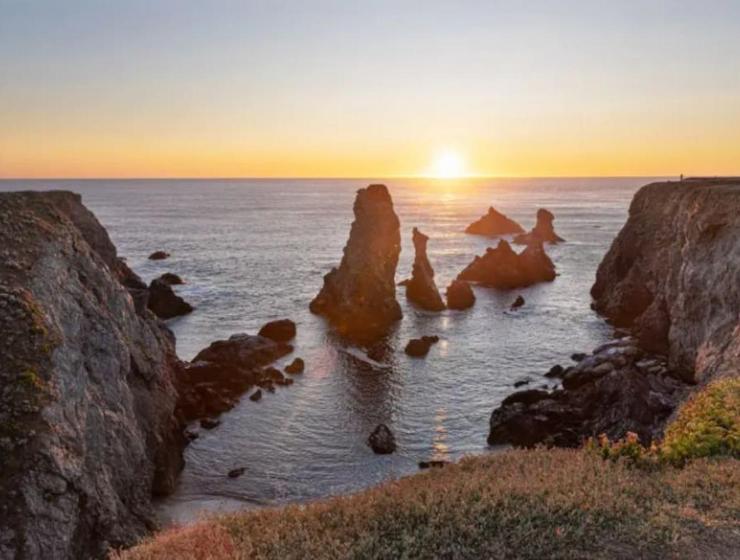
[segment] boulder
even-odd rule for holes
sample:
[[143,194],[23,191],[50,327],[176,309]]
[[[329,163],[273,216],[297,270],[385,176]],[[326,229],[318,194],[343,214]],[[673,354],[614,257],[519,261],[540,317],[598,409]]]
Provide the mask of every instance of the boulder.
[[384,424],[379,424],[373,431],[368,438],[368,444],[376,454],[392,454],[396,449],[396,444],[394,435],[388,427]]
[[542,244],[532,243],[519,255],[514,251],[506,240],[501,240],[496,248],[488,248],[484,256],[477,256],[458,276],[458,280],[476,282],[489,287],[504,289],[511,289],[529,286],[540,282],[551,281],[556,277],[554,265],[545,252]]
[[489,207],[487,214],[469,225],[465,230],[466,233],[493,237],[494,236],[523,233],[524,229],[517,223],[496,210],[492,207]]
[[249,399],[254,402],[259,402],[262,398],[263,394],[261,389],[257,389],[256,391],[249,396]]
[[423,357],[427,355],[432,345],[439,341],[439,336],[424,336],[417,339],[411,339],[405,348],[405,353],[413,357]]
[[468,282],[456,279],[452,281],[446,290],[447,308],[458,310],[463,310],[473,306],[476,298],[472,289]]
[[110,549],[129,546],[145,537],[157,524],[151,498],[172,492],[183,464],[184,424],[175,412],[182,366],[176,356],[174,337],[167,327],[137,302],[134,292],[146,292],[146,286],[126,265],[95,216],[83,206],[80,196],[69,192],[0,192],[0,477],[0,558],[104,558]]
[[340,334],[355,341],[369,343],[382,337],[392,325],[403,316],[395,294],[395,274],[401,248],[400,239],[400,226],[389,192],[384,185],[375,184],[359,190],[354,203],[354,213],[355,217],[341,263],[324,277],[324,283],[319,293],[309,306],[313,313],[324,315]]
[[183,280],[178,274],[167,272],[159,276],[158,280],[167,284],[171,286],[174,285],[180,285],[185,284]]
[[303,359],[299,358],[295,358],[290,364],[285,367],[285,372],[292,375],[300,374],[304,372],[305,367],[305,363]]
[[565,241],[555,233],[553,225],[554,215],[549,211],[545,209],[538,209],[536,217],[536,225],[530,232],[516,236],[513,241],[517,244],[524,244],[528,245],[532,243],[557,243]]
[[434,271],[429,262],[427,255],[427,243],[429,238],[414,227],[413,232],[413,242],[415,250],[415,259],[413,264],[412,277],[406,284],[406,295],[409,300],[421,308],[432,311],[440,311],[445,309],[445,305],[440,295],[434,280]]
[[150,260],[164,260],[170,257],[170,254],[162,250],[158,250],[150,254],[148,258]]
[[509,309],[516,309],[521,307],[525,305],[525,299],[520,294],[511,305]]
[[258,334],[261,336],[268,338],[277,342],[287,342],[296,337],[296,326],[294,322],[288,319],[282,319],[266,323],[260,330]]
[[159,279],[155,279],[151,283],[148,289],[148,308],[161,319],[168,319],[188,314],[192,312],[194,308],[182,298],[175,293],[170,285]]

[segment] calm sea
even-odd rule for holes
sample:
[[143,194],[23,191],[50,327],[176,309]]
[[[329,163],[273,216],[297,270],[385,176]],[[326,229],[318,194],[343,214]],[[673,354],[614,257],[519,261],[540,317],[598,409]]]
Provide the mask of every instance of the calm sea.
[[[597,265],[626,218],[630,197],[648,178],[596,178],[451,181],[387,180],[402,226],[403,247],[396,280],[409,277],[413,258],[411,227],[417,226],[430,237],[429,256],[442,290],[475,255],[483,253],[491,240],[461,233],[466,225],[484,213],[490,204],[530,229],[538,207],[548,207],[556,216],[556,229],[568,242],[548,249],[560,275],[554,282],[508,293],[476,287],[477,305],[465,312],[428,313],[410,307],[399,289],[404,318],[389,338],[396,351],[388,364],[369,361],[360,349],[347,347],[328,335],[324,320],[310,314],[307,306],[322,284],[322,276],[340,260],[351,222],[354,193],[369,180],[172,180],[0,181],[0,190],[37,189],[66,189],[78,192],[107,228],[121,255],[146,281],[168,270],[183,276],[188,283],[178,291],[198,309],[191,315],[171,321],[180,357],[189,359],[210,342],[240,332],[254,333],[268,320],[287,317],[299,324],[295,355],[305,358],[308,370],[291,385],[254,403],[245,398],[214,431],[206,431],[186,449],[186,466],[175,494],[158,505],[164,522],[185,522],[206,512],[306,500],[355,491],[383,480],[416,472],[418,460],[447,459],[486,452],[488,416],[519,380],[529,379],[533,388],[549,382],[543,375],[554,363],[568,364],[570,353],[589,350],[609,337],[611,329],[591,311],[589,293]],[[379,422],[387,423],[396,434],[400,450],[392,456],[375,456],[364,441]],[[402,351],[409,338],[425,334],[442,337],[424,360],[410,359]],[[167,261],[148,262],[147,255],[160,248],[173,254]],[[520,292],[528,303],[515,313],[507,309]],[[226,478],[227,471],[244,466],[246,473],[238,479]]]

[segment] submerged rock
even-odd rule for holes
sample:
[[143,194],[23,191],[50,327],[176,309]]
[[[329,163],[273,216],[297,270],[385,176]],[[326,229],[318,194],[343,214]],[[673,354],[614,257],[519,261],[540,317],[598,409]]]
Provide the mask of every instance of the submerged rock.
[[188,314],[192,312],[194,308],[182,298],[175,293],[170,285],[159,279],[155,279],[151,283],[148,290],[149,294],[148,299],[148,308],[161,319],[168,319]]
[[368,438],[368,444],[376,454],[392,454],[396,449],[396,444],[394,435],[388,427],[384,424],[380,424],[373,431]]
[[294,322],[288,319],[283,319],[270,322],[264,325],[260,330],[258,334],[261,336],[268,338],[277,342],[287,342],[296,337],[296,326]]
[[445,309],[445,305],[440,295],[434,280],[434,271],[429,262],[427,255],[427,243],[429,238],[414,227],[413,232],[413,242],[415,250],[415,259],[413,265],[412,277],[405,285],[407,298],[415,304],[424,309],[432,311],[440,311]]
[[0,558],[103,558],[110,548],[130,546],[148,534],[156,524],[152,496],[171,493],[183,464],[184,424],[175,413],[181,369],[171,331],[136,301],[146,287],[118,256],[108,234],[75,193],[58,191],[0,193]]
[[219,426],[222,422],[218,419],[210,418],[205,418],[200,421],[200,425],[203,429],[210,430],[214,429]]
[[159,250],[150,254],[148,258],[150,260],[164,260],[170,257],[170,254],[164,251],[160,250]]
[[227,473],[228,478],[237,478],[243,475],[247,468],[243,467],[239,467],[231,470]]
[[458,310],[463,310],[472,307],[474,304],[476,299],[473,291],[468,282],[456,279],[452,281],[446,290],[447,308]]
[[553,224],[554,216],[551,212],[545,209],[538,209],[536,219],[536,225],[530,232],[516,236],[513,241],[517,244],[524,244],[528,245],[532,243],[557,243],[565,241],[555,233]]
[[497,236],[523,233],[524,229],[517,223],[496,210],[492,207],[489,207],[488,213],[476,221],[470,224],[465,230],[466,233],[487,236]]
[[477,256],[458,276],[458,280],[462,280],[479,283],[485,286],[502,289],[511,289],[529,286],[540,282],[553,281],[556,275],[554,265],[545,252],[541,243],[534,243],[528,246],[521,254],[517,254],[505,240],[501,240],[496,248],[488,248],[483,256]]
[[525,305],[525,299],[520,294],[511,305],[509,309],[516,309],[521,307]]
[[417,339],[411,339],[405,348],[405,353],[410,356],[415,357],[423,357],[427,355],[432,345],[439,341],[439,336],[424,336]]
[[401,319],[402,313],[395,296],[395,273],[401,248],[400,241],[400,226],[389,192],[385,186],[375,184],[358,191],[354,205],[355,217],[341,263],[324,277],[323,287],[310,305],[311,312],[325,316],[340,334],[356,341],[367,342],[376,340],[384,334],[392,324]]

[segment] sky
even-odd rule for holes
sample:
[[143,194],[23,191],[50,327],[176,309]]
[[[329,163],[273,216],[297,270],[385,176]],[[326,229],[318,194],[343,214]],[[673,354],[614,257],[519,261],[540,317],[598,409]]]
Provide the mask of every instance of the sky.
[[454,172],[486,176],[660,176],[684,174],[740,174],[740,1],[448,1],[159,1],[0,0],[0,177],[381,177],[425,175],[454,160]]

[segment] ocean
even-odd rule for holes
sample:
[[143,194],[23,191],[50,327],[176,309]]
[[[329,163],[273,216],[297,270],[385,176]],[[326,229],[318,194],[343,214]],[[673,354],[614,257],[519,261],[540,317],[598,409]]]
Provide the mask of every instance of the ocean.
[[[299,325],[294,354],[281,361],[283,365],[299,355],[306,361],[306,373],[256,403],[244,398],[213,431],[203,430],[185,452],[186,465],[175,493],[157,504],[163,524],[187,522],[209,512],[303,501],[356,491],[379,482],[417,472],[419,460],[455,460],[464,455],[496,452],[486,446],[489,415],[519,380],[529,380],[528,388],[555,384],[542,375],[555,364],[567,365],[573,352],[589,351],[610,337],[612,329],[590,309],[590,290],[598,264],[625,220],[633,193],[653,178],[386,180],[402,226],[402,250],[396,281],[409,277],[414,256],[410,230],[415,226],[430,237],[428,254],[441,290],[473,259],[496,241],[463,233],[465,227],[492,206],[531,229],[537,208],[546,207],[556,215],[555,229],[567,242],[547,249],[560,275],[552,282],[510,292],[476,288],[477,305],[467,311],[424,312],[407,304],[402,287],[397,292],[405,316],[388,338],[395,351],[389,362],[381,364],[331,335],[323,319],[309,313],[308,304],[321,287],[323,275],[340,261],[351,223],[355,190],[377,180],[317,179],[295,180],[0,180],[0,190],[61,189],[77,191],[109,232],[121,255],[147,281],[170,270],[188,282],[177,291],[197,309],[190,315],[169,321],[181,357],[188,360],[212,341],[240,332],[255,333],[266,321],[288,317]],[[394,455],[376,456],[366,444],[367,435],[382,421],[396,434],[398,450]],[[402,352],[408,339],[422,335],[439,335],[441,339],[425,359],[412,359]],[[146,256],[160,248],[173,255],[166,261],[149,261]],[[515,312],[508,308],[519,293],[527,304]],[[239,479],[227,478],[227,471],[241,466],[247,470]]]

